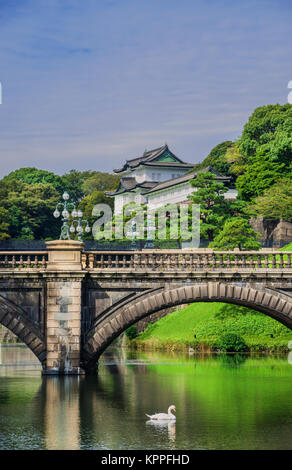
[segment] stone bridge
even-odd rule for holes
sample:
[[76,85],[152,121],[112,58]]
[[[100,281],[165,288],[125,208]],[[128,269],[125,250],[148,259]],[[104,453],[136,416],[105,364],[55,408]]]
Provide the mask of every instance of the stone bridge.
[[130,326],[145,317],[161,310],[175,306],[195,302],[225,302],[249,307],[268,315],[292,329],[292,252],[278,252],[270,250],[263,250],[256,252],[197,250],[154,250],[110,252],[84,252],[83,243],[75,241],[47,241],[47,250],[42,252],[0,252],[0,323],[10,330],[33,351],[43,365],[43,374],[76,374],[96,372],[99,357],[112,341]]

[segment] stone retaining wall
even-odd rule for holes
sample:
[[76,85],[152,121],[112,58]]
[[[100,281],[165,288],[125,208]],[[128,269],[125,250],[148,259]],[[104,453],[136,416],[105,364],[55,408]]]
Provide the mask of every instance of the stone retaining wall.
[[282,220],[274,220],[274,221],[261,218],[256,219],[252,218],[250,222],[253,229],[261,234],[260,242],[262,243],[264,247],[273,248],[280,248],[286,245],[292,241],[292,223]]

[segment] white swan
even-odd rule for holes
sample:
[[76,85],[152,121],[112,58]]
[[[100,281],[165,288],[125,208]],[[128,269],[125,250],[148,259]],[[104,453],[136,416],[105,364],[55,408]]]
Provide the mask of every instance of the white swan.
[[168,413],[159,413],[152,415],[150,415],[146,414],[146,416],[150,418],[152,420],[169,420],[176,421],[176,416],[170,411],[174,410],[176,413],[176,408],[174,405],[170,405],[168,409]]

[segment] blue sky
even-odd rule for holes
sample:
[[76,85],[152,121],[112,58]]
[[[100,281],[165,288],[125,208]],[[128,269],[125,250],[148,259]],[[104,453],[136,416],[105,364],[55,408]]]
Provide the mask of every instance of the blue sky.
[[72,168],[108,171],[120,166],[125,159],[141,155],[145,148],[150,149],[167,143],[172,150],[186,161],[195,162],[201,161],[215,145],[225,140],[232,140],[238,137],[246,120],[255,107],[271,103],[287,103],[287,83],[292,80],[291,29],[292,1],[231,0],[44,0],[0,0],[0,80],[3,90],[3,102],[0,106],[0,177],[22,166],[35,166],[62,174]]

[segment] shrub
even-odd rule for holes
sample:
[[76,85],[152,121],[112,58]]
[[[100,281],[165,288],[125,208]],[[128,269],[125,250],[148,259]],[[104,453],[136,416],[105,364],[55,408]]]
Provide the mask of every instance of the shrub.
[[126,336],[131,340],[136,338],[138,335],[138,331],[136,326],[134,325],[132,326],[130,326],[125,332]]
[[224,352],[243,352],[248,351],[248,348],[243,338],[240,336],[236,334],[232,333],[224,333],[220,338],[219,343],[218,345],[220,350]]

